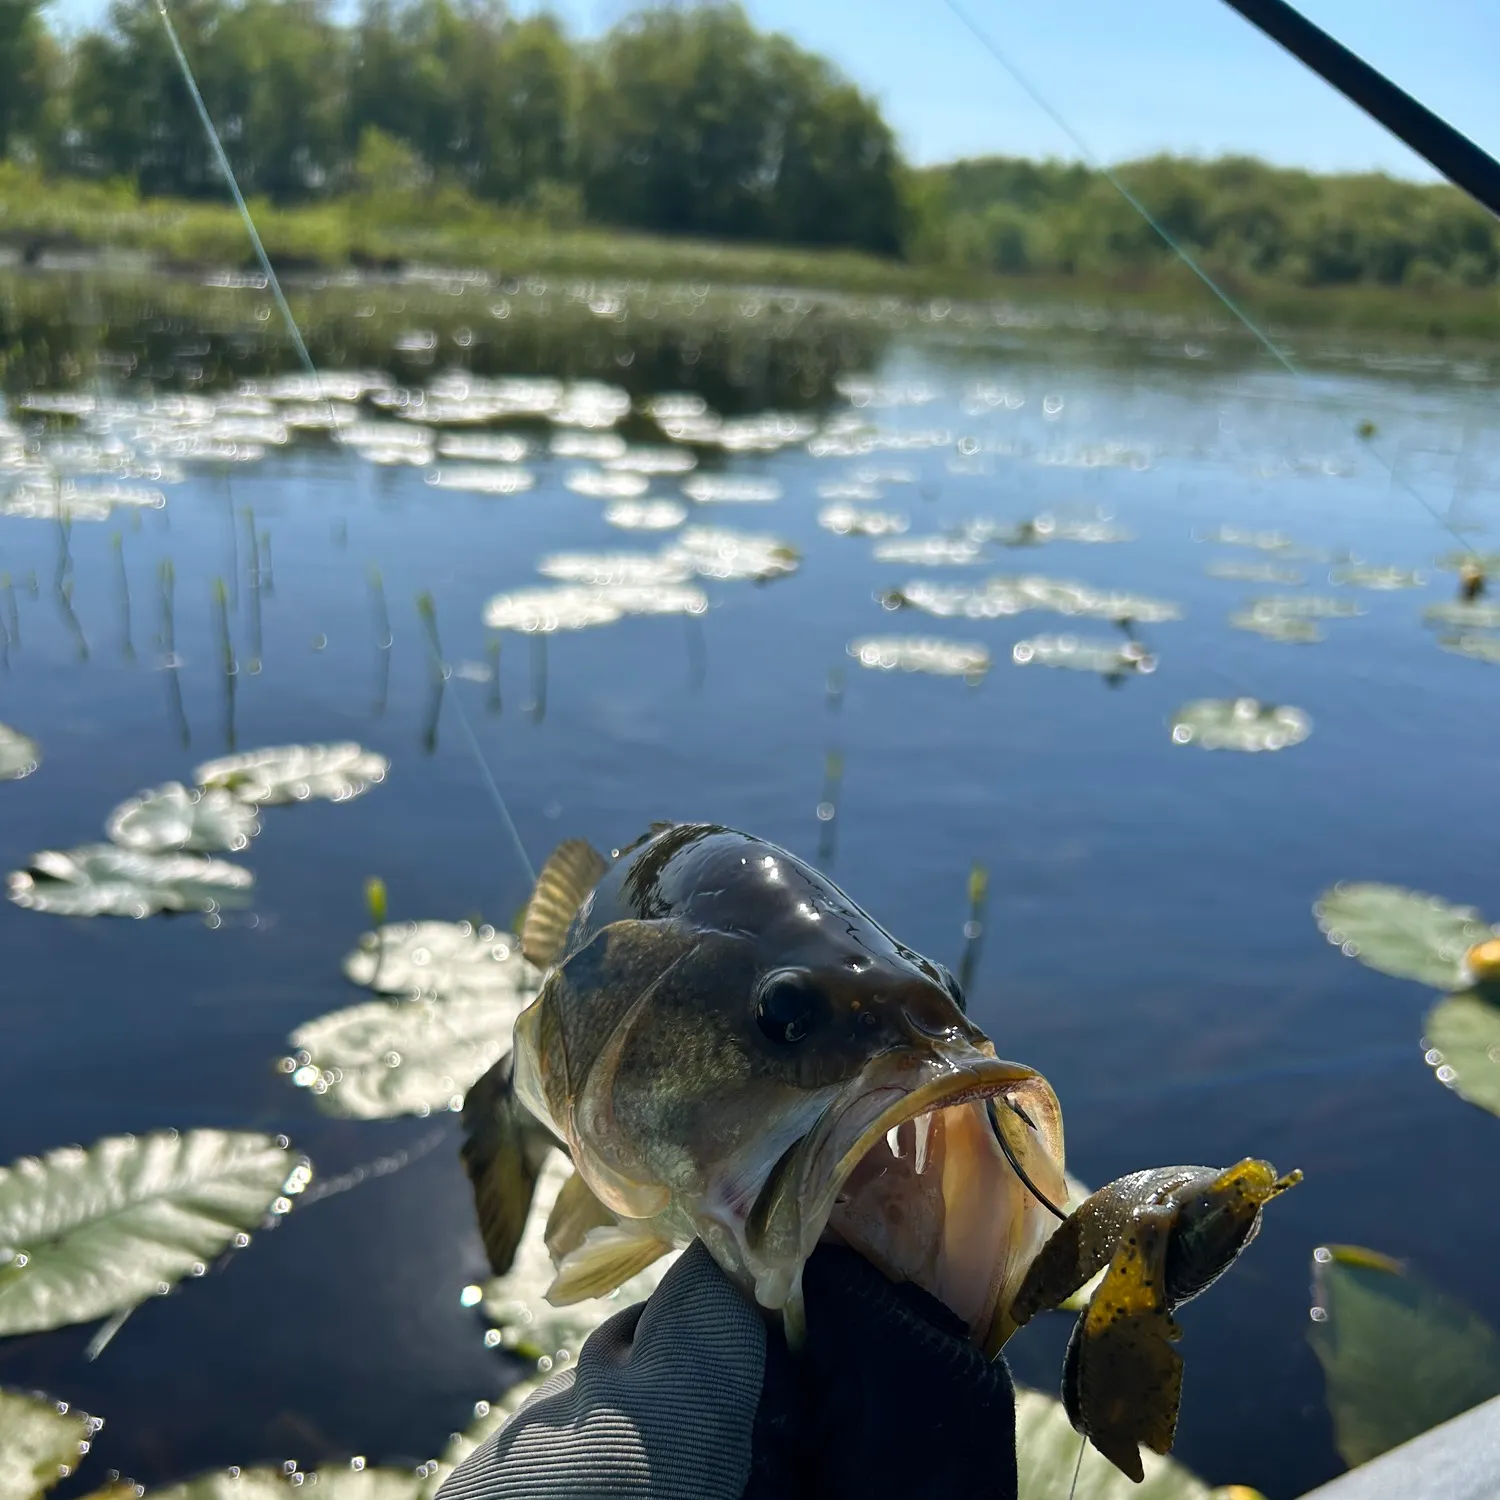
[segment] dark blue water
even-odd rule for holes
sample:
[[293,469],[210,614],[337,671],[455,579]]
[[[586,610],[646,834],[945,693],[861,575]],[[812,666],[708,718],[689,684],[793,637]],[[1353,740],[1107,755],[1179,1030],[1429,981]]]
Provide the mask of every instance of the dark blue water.
[[[888,387],[931,386],[936,400],[869,412],[888,429],[948,429],[952,441],[928,449],[816,461],[801,449],[734,460],[734,471],[778,476],[786,498],[772,505],[707,507],[695,520],[778,533],[805,553],[796,576],[765,586],[714,583],[703,621],[633,620],[552,639],[542,714],[530,645],[506,638],[497,713],[488,686],[454,677],[433,721],[429,661],[413,602],[429,590],[451,662],[486,658],[480,608],[551,549],[656,545],[610,529],[600,503],[568,493],[559,475],[573,465],[541,461],[532,493],[505,500],[436,491],[415,471],[373,469],[311,442],[228,473],[195,471],[160,511],[77,525],[67,539],[86,659],[50,588],[63,539],[54,523],[0,519],[0,570],[39,579],[20,594],[22,637],[0,675],[0,717],[42,744],[45,760],[29,780],[0,786],[0,867],[93,839],[109,808],[140,788],[190,776],[232,734],[211,587],[230,586],[235,651],[250,656],[250,582],[241,510],[270,530],[275,587],[260,594],[263,668],[234,682],[232,735],[238,746],[355,738],[391,757],[388,782],[349,805],[272,810],[246,859],[257,875],[254,918],[86,922],[0,908],[0,1160],[104,1134],[177,1125],[283,1130],[312,1157],[321,1177],[403,1147],[428,1144],[435,1121],[331,1122],[273,1069],[297,1023],[359,999],[338,964],[366,925],[362,882],[381,875],[396,919],[480,914],[507,927],[528,885],[457,718],[461,709],[536,861],[565,835],[623,844],[654,818],[712,819],[750,830],[813,858],[827,754],[843,754],[830,866],[849,892],[906,942],[956,967],[974,862],[992,875],[984,946],[970,1008],[1004,1054],[1039,1066],[1065,1105],[1069,1167],[1088,1184],[1141,1166],[1248,1155],[1302,1168],[1234,1273],[1182,1315],[1187,1372],[1177,1456],[1211,1480],[1287,1498],[1340,1470],[1306,1333],[1311,1251],[1326,1240],[1407,1256],[1432,1281],[1498,1320],[1492,1193],[1499,1124],[1438,1086],[1422,1062],[1425,995],[1345,961],[1318,934],[1310,904],[1340,878],[1395,881],[1500,912],[1488,822],[1497,727],[1495,668],[1442,652],[1417,618],[1452,576],[1430,569],[1453,542],[1353,433],[1374,419],[1376,447],[1445,512],[1458,491],[1458,516],[1487,524],[1494,514],[1497,448],[1477,422],[1493,392],[1445,375],[1323,377],[1301,390],[1192,360],[1096,364],[900,347],[875,374]],[[294,1212],[222,1269],[140,1309],[101,1358],[86,1364],[88,1328],[0,1344],[0,1383],[39,1387],[106,1417],[90,1471],[110,1465],[151,1484],[224,1464],[347,1457],[417,1462],[511,1378],[457,1299],[485,1269],[455,1139],[404,1169]],[[1015,639],[1056,629],[1103,636],[1109,628],[1035,614],[984,623],[886,613],[879,589],[914,578],[1042,572],[1174,600],[1186,616],[1147,631],[1160,666],[1116,691],[1086,675],[1013,666]],[[886,486],[885,507],[909,512],[914,535],[976,516],[1104,506],[1135,542],[1002,553],[993,565],[943,571],[875,563],[870,542],[820,531],[814,486],[868,465],[918,470],[919,483]],[[1260,555],[1194,541],[1218,524],[1283,529],[1300,543],[1429,571],[1420,591],[1357,594],[1369,613],[1288,647],[1230,630],[1243,598],[1269,590],[1205,577],[1209,560]],[[1204,753],[1172,744],[1166,719],[1183,700],[1246,693],[1305,708],[1315,723],[1307,743],[1272,756]],[[863,670],[846,655],[851,639],[911,630],[985,642],[997,664],[979,685]],[[1066,1327],[1030,1329],[1009,1350],[1018,1376],[1054,1390]],[[180,720],[160,665],[158,563],[175,567]],[[383,687],[367,572],[381,569],[395,638]],[[1025,404],[973,415],[959,404],[977,381],[1012,387]],[[130,585],[127,607],[109,548],[119,530]],[[982,451],[960,464],[954,443],[972,436]]]

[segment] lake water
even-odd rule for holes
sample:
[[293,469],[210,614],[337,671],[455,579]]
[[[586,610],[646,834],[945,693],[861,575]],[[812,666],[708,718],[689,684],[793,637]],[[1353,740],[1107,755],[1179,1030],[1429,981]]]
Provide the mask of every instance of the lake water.
[[[13,579],[20,630],[0,671],[0,718],[41,742],[42,768],[0,791],[0,870],[98,836],[110,807],[229,748],[352,738],[391,758],[389,779],[355,802],[272,810],[244,860],[257,876],[253,909],[222,920],[84,921],[0,908],[5,1024],[0,1160],[122,1131],[213,1126],[286,1132],[326,1179],[403,1151],[399,1168],[299,1208],[215,1272],[139,1309],[95,1363],[82,1360],[89,1327],[0,1343],[0,1384],[44,1388],[108,1419],[79,1487],[113,1466],[149,1485],[233,1462],[422,1461],[510,1378],[458,1293],[485,1273],[452,1115],[367,1123],[330,1120],[276,1068],[295,1025],[361,998],[339,967],[367,925],[362,882],[383,876],[393,918],[513,920],[528,882],[469,743],[471,730],[535,863],[563,836],[618,846],[658,818],[723,821],[818,860],[905,943],[957,967],[972,863],[988,867],[991,891],[970,1009],[1002,1053],[1044,1070],[1065,1106],[1069,1169],[1092,1185],[1145,1165],[1261,1157],[1307,1172],[1228,1279],[1182,1313],[1187,1374],[1177,1456],[1208,1479],[1290,1497],[1340,1470],[1307,1333],[1310,1252],[1324,1241],[1367,1245],[1402,1258],[1477,1311],[1500,1321],[1489,1176],[1500,1126],[1435,1083],[1419,1045],[1425,993],[1345,961],[1319,934],[1310,905],[1336,879],[1383,879],[1500,911],[1486,825],[1497,737],[1495,667],[1442,650],[1419,614],[1455,588],[1432,562],[1455,542],[1403,485],[1466,528],[1492,524],[1500,472],[1489,379],[1458,361],[1321,364],[1304,386],[1270,366],[1165,339],[1035,333],[957,344],[911,329],[894,333],[841,396],[822,384],[801,414],[819,423],[856,413],[879,435],[875,452],[704,453],[703,470],[777,480],[775,503],[690,505],[690,522],[775,534],[801,550],[796,574],[765,584],[708,581],[706,616],[640,618],[533,642],[506,634],[492,684],[482,607],[496,593],[536,584],[535,562],[555,550],[657,549],[671,533],[622,533],[561,481],[580,462],[547,456],[547,423],[510,424],[533,439],[535,488],[506,498],[434,488],[422,467],[379,467],[312,436],[243,464],[188,462],[161,509],[117,508],[102,522],[0,518],[0,568]],[[1121,683],[1011,661],[1014,643],[1045,632],[1111,638],[1110,624],[1039,613],[966,621],[882,609],[879,593],[921,577],[957,584],[1024,572],[1128,589],[1178,604],[1182,619],[1140,629],[1159,666]],[[923,537],[971,520],[1106,514],[1134,541],[985,550],[973,565],[936,568],[875,560],[873,541],[820,528],[818,485],[867,483]],[[1278,754],[1210,753],[1172,743],[1169,716],[1186,700],[1246,694],[1310,714],[1311,738]],[[863,669],[846,650],[859,637],[901,633],[983,643],[995,663],[981,682]],[[1300,591],[1357,600],[1364,615],[1325,621],[1321,644],[1278,644],[1227,625],[1249,596]],[[1029,1328],[1008,1350],[1018,1378],[1055,1392],[1068,1319]],[[1329,557],[1345,553],[1426,573],[1422,588],[1385,592],[1328,585]],[[1284,531],[1309,558],[1197,539],[1222,526]],[[1208,576],[1227,560],[1299,569],[1302,589]],[[450,676],[439,699],[414,599],[430,592]],[[176,668],[163,666],[160,567],[174,568]],[[214,580],[223,580],[236,675],[226,679]],[[380,650],[370,568],[381,572],[393,642]],[[103,394],[126,403],[146,397],[119,378]],[[842,785],[824,784],[829,754],[842,756]]]

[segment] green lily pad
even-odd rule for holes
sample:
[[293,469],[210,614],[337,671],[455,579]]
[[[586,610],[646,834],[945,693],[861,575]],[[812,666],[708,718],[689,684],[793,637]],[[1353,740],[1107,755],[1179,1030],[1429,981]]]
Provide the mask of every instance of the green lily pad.
[[324,1500],[415,1500],[423,1493],[425,1477],[421,1471],[367,1466],[363,1459],[354,1459],[346,1466],[328,1467],[306,1472],[266,1467],[243,1469],[215,1470],[180,1483],[151,1490],[149,1500],[285,1500],[302,1499],[310,1492]]
[[909,528],[909,519],[900,513],[883,511],[854,504],[840,502],[826,506],[818,512],[817,521],[819,526],[838,535],[873,536],[877,537],[899,535]]
[[990,652],[982,644],[916,636],[888,636],[858,639],[848,644],[848,654],[865,667],[877,670],[915,672],[941,676],[960,676],[975,681],[987,672],[991,664]]
[[310,1089],[323,1113],[345,1118],[380,1119],[460,1110],[468,1088],[509,1048],[512,1027],[530,996],[511,990],[497,995],[473,994],[407,1001],[372,1001],[339,1010],[301,1025],[288,1039],[295,1055],[283,1058],[279,1067],[297,1086]]
[[1438,1003],[1427,1015],[1424,1031],[1428,1049],[1425,1059],[1435,1070],[1438,1080],[1470,1102],[1500,1116],[1500,1007],[1482,993],[1470,991],[1452,995]]
[[1016,1449],[1019,1483],[1017,1492],[1027,1500],[1134,1500],[1210,1500],[1211,1489],[1181,1464],[1147,1451],[1142,1453],[1144,1481],[1137,1485],[1092,1447],[1086,1447],[1080,1463],[1080,1448],[1086,1441],[1074,1430],[1060,1401],[1032,1389],[1016,1388]]
[[1309,1340],[1324,1370],[1327,1400],[1339,1453],[1352,1466],[1359,1465],[1500,1393],[1500,1335],[1473,1312],[1389,1258],[1357,1247],[1333,1246],[1316,1249],[1313,1259],[1313,1301]]
[[1436,896],[1378,883],[1340,883],[1321,895],[1312,909],[1321,931],[1348,956],[1387,975],[1415,980],[1439,989],[1455,990],[1467,983],[1463,960],[1470,947],[1495,935],[1473,907],[1453,906]]
[[0,781],[21,779],[29,775],[38,768],[41,758],[40,748],[35,741],[4,724],[0,724]]
[[1425,576],[1417,572],[1393,567],[1382,567],[1352,564],[1331,569],[1329,576],[1329,582],[1337,585],[1366,588],[1379,591],[1390,591],[1421,587],[1427,582]]
[[790,575],[799,566],[800,554],[794,546],[772,535],[743,533],[726,528],[708,527],[686,527],[677,537],[665,555],[686,564],[700,577],[714,580],[763,582]]
[[1425,624],[1453,627],[1461,631],[1500,629],[1500,603],[1474,602],[1451,600],[1430,606],[1423,611],[1422,619]]
[[483,622],[493,630],[510,630],[526,634],[549,634],[562,630],[577,630],[615,623],[622,618],[622,611],[600,590],[582,585],[520,590],[492,597],[484,607]]
[[287,1212],[312,1175],[309,1167],[294,1156],[285,1141],[260,1134],[205,1129],[103,1138],[89,1148],[63,1147],[42,1158],[22,1158],[0,1172],[0,1335],[15,1335],[89,1321],[131,1308],[186,1277],[203,1275],[209,1261],[233,1244],[244,1244],[267,1215]]
[[1356,600],[1319,595],[1269,595],[1252,600],[1249,607],[1256,613],[1273,613],[1298,620],[1353,618],[1363,616],[1367,612]]
[[1060,636],[1041,636],[1017,642],[1012,650],[1012,660],[1019,665],[1033,664],[1095,673],[1107,677],[1116,677],[1129,674],[1147,675],[1156,669],[1156,658],[1135,642],[1120,642],[1113,640],[1097,640],[1064,635]]
[[1304,582],[1304,575],[1296,569],[1270,562],[1260,562],[1225,559],[1209,563],[1205,569],[1206,575],[1220,580],[1270,584],[1297,585]]
[[63,851],[43,851],[33,855],[28,869],[11,873],[8,878],[8,898],[25,909],[69,916],[113,916],[143,918],[158,912],[211,912],[243,903],[255,877],[243,867],[197,854],[141,852],[98,843]]
[[1476,563],[1484,574],[1492,574],[1500,572],[1500,553],[1481,554],[1455,550],[1445,554],[1436,559],[1435,565],[1444,571],[1458,573],[1469,563]]
[[1253,608],[1230,615],[1228,623],[1234,628],[1258,634],[1267,639],[1281,643],[1311,644],[1321,642],[1324,638],[1323,634],[1313,622],[1275,611]]
[[557,553],[542,557],[536,565],[538,573],[559,582],[595,587],[605,587],[613,585],[644,586],[684,584],[694,576],[692,567],[683,559],[670,557],[661,553],[618,551],[597,553]]
[[428,921],[386,925],[362,936],[358,947],[343,959],[343,973],[353,982],[386,994],[408,998],[468,996],[528,1000],[539,987],[540,973],[522,957],[516,937],[486,925]]
[[87,1454],[98,1423],[83,1412],[70,1409],[68,1405],[41,1396],[0,1389],[0,1500],[34,1500],[72,1472],[81,1457]]
[[978,562],[983,554],[981,544],[962,537],[936,536],[899,537],[877,543],[873,554],[877,561],[919,566],[965,566]]
[[199,766],[193,775],[200,786],[224,788],[244,802],[261,805],[284,805],[316,799],[340,802],[352,799],[384,780],[389,770],[389,760],[350,741],[341,743],[271,747],[219,759]]
[[1291,538],[1279,532],[1253,532],[1244,529],[1224,526],[1205,536],[1195,536],[1195,540],[1211,542],[1226,545],[1246,547],[1254,550],[1273,553],[1286,552],[1294,548],[1295,544]]
[[1438,643],[1445,650],[1490,664],[1500,664],[1500,637],[1482,635],[1475,633],[1463,633],[1440,637]]
[[1286,705],[1266,705],[1248,697],[1232,700],[1196,700],[1185,705],[1174,714],[1171,724],[1172,739],[1179,744],[1195,744],[1207,750],[1228,749],[1247,752],[1275,751],[1301,743],[1311,732],[1311,720],[1303,711]]
[[241,801],[223,788],[190,789],[175,781],[126,801],[114,809],[105,825],[108,838],[121,847],[142,852],[243,850],[261,829],[255,806]]

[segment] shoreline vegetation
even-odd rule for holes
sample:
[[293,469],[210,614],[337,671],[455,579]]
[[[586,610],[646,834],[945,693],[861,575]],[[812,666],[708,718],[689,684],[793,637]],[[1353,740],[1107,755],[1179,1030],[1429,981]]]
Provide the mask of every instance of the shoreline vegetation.
[[[1101,173],[1078,164],[997,156],[917,169],[906,162],[878,106],[825,60],[753,25],[735,3],[672,4],[629,14],[598,39],[575,39],[547,12],[516,18],[497,0],[363,0],[344,23],[319,0],[179,0],[174,21],[274,265],[292,278],[353,268],[378,275],[423,266],[476,269],[507,278],[533,274],[791,288],[916,299],[1074,301],[1120,311],[1228,314]],[[0,29],[0,265],[23,271],[71,264],[190,273],[254,268],[250,250],[151,0],[114,0],[103,27],[66,34],[47,28],[42,0],[13,0],[18,24]],[[1118,177],[1227,292],[1262,324],[1423,338],[1500,339],[1500,223],[1455,189],[1369,174],[1322,176],[1242,158],[1161,157],[1119,165]]]
[[[252,199],[250,209],[274,268],[292,286],[351,271],[376,277],[426,268],[479,271],[497,279],[537,274],[656,283],[707,283],[720,287],[777,287],[921,301],[1084,303],[1109,313],[1182,314],[1230,321],[1231,317],[1189,268],[1174,260],[1154,266],[1004,272],[938,260],[905,260],[846,249],[710,240],[591,225],[558,226],[537,215],[505,211],[451,190],[378,198],[358,194],[290,208]],[[231,203],[142,196],[129,184],[46,179],[32,169],[0,162],[0,274],[86,271],[203,276],[259,271],[240,216]],[[1438,341],[1500,340],[1500,291],[1490,287],[1446,286],[1423,288],[1362,283],[1316,286],[1219,270],[1214,279],[1270,331],[1304,329]]]

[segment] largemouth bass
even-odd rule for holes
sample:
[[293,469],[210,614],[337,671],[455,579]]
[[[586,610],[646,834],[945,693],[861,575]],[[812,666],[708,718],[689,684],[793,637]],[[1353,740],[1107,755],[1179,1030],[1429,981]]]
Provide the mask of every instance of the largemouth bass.
[[904,946],[822,874],[771,843],[712,824],[661,825],[608,861],[580,840],[561,845],[544,868],[523,922],[522,952],[546,972],[540,993],[515,1024],[513,1051],[472,1088],[465,1105],[465,1161],[474,1185],[482,1235],[497,1274],[510,1268],[539,1169],[553,1146],[567,1150],[576,1170],[546,1225],[557,1273],[547,1299],[557,1305],[607,1293],[672,1249],[700,1237],[721,1268],[768,1312],[781,1315],[794,1346],[803,1330],[801,1279],[804,1261],[825,1236],[848,1243],[895,1280],[911,1280],[946,1303],[990,1353],[1015,1329],[1009,1309],[1066,1196],[1061,1110],[1049,1083],[1032,1068],[1003,1059],[965,1012],[963,995],[948,971]]

